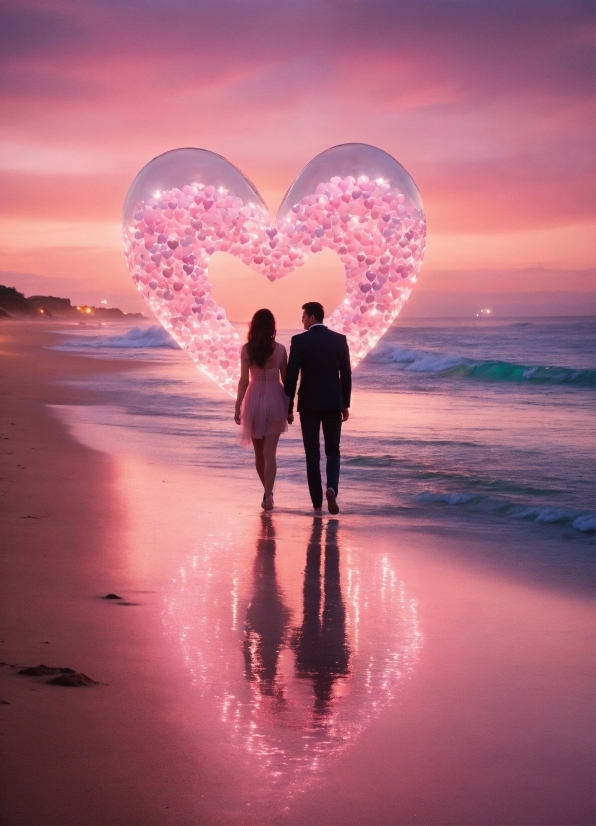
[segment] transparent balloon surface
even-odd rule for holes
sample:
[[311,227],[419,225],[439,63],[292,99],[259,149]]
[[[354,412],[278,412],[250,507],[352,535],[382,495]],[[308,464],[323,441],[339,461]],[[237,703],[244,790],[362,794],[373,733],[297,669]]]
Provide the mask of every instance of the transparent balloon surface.
[[266,210],[265,204],[255,187],[240,171],[222,156],[208,150],[193,148],[180,148],[165,153],[156,157],[139,172],[128,191],[123,210],[123,221],[128,221],[137,210],[136,203],[140,201],[144,202],[169,190],[177,189],[181,190],[191,182],[215,187],[218,191],[222,187],[240,197],[246,203],[254,201]]
[[351,143],[331,147],[313,158],[301,172],[284,197],[278,212],[280,217],[304,197],[313,193],[321,182],[330,181],[332,177],[339,177],[343,179],[351,177],[358,178],[364,177],[371,181],[380,179],[389,184],[390,188],[398,190],[408,197],[417,209],[423,209],[420,193],[408,172],[389,154],[378,148],[367,144]]
[[128,192],[123,213],[123,240],[129,268],[137,287],[160,322],[203,371],[233,396],[239,375],[241,341],[223,310],[212,297],[208,275],[209,261],[215,251],[229,252],[273,282],[304,264],[311,255],[327,247],[338,252],[346,271],[346,299],[328,316],[328,327],[348,336],[353,367],[372,349],[397,316],[416,281],[425,249],[425,218],[420,195],[411,177],[399,163],[382,150],[362,144],[346,144],[324,151],[307,165],[286,194],[275,221],[271,220],[267,208],[253,184],[224,158],[207,150],[189,148],[173,150],[155,158],[141,170]]
[[288,191],[278,212],[277,225],[282,236],[290,240],[292,249],[301,251],[293,267],[305,262],[309,254],[327,247],[338,253],[345,267],[347,299],[330,313],[328,327],[347,336],[354,367],[372,349],[394,321],[416,282],[424,253],[426,225],[421,196],[412,178],[398,162],[384,151],[370,145],[351,143],[330,148],[314,158],[302,171]]
[[212,298],[208,272],[210,259],[215,251],[227,251],[239,255],[246,264],[253,264],[252,241],[255,237],[268,240],[263,231],[270,224],[267,209],[259,193],[240,171],[221,156],[204,149],[184,148],[170,151],[153,159],[136,177],[127,195],[123,212],[123,239],[128,266],[140,292],[158,319],[204,373],[233,395],[238,380],[241,343],[237,332],[226,316],[225,310]]

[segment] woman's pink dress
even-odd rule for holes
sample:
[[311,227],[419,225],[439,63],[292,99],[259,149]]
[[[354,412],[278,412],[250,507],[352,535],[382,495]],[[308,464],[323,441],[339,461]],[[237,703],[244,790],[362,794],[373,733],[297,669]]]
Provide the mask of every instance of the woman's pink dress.
[[289,400],[284,391],[280,376],[280,367],[284,353],[284,347],[277,342],[273,353],[275,366],[267,369],[261,368],[254,364],[250,364],[250,381],[241,406],[241,421],[239,437],[242,445],[250,447],[252,439],[261,439],[269,435],[280,434],[288,429],[287,418]]

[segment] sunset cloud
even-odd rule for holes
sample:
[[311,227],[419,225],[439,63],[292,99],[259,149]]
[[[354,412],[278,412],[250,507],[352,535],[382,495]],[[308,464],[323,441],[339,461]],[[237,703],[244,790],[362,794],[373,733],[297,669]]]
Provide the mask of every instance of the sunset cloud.
[[[485,251],[498,250],[496,266],[535,267],[546,257],[563,267],[593,261],[593,147],[594,109],[592,4],[581,0],[419,0],[415,3],[398,0],[322,0],[318,2],[167,0],[17,0],[3,4],[0,31],[0,104],[4,113],[0,130],[0,215],[40,235],[31,249],[47,246],[41,237],[49,225],[72,226],[70,241],[61,229],[67,270],[68,248],[96,248],[104,225],[118,225],[124,194],[138,170],[154,156],[177,146],[201,146],[225,155],[254,181],[274,212],[296,174],[315,154],[337,143],[359,141],[380,146],[405,165],[419,185],[429,218],[429,253],[437,233],[432,268],[490,267]],[[15,261],[22,246],[15,230],[13,255],[10,233],[4,232],[0,262]],[[27,267],[49,276],[46,265],[32,253]],[[111,282],[122,275],[113,270],[102,277]],[[584,247],[570,249],[567,237]]]

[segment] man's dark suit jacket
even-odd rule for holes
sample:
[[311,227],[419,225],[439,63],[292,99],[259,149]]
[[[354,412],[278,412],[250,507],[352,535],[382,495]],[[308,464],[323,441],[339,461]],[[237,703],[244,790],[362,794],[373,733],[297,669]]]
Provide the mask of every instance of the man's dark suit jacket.
[[293,410],[293,404],[299,373],[301,373],[297,408],[298,412],[313,412],[338,411],[349,408],[351,395],[351,372],[348,343],[345,336],[330,330],[322,325],[316,325],[303,333],[292,337],[284,390],[290,401],[289,412]]

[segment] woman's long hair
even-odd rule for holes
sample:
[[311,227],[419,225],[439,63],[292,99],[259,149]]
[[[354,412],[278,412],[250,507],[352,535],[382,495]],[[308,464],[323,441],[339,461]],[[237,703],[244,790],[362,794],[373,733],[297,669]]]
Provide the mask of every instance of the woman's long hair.
[[270,310],[266,309],[260,309],[254,314],[249,326],[247,338],[247,351],[249,362],[263,368],[274,349],[276,332],[275,319]]

